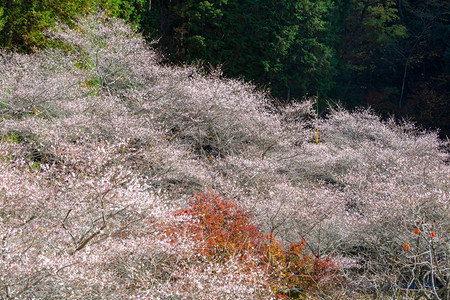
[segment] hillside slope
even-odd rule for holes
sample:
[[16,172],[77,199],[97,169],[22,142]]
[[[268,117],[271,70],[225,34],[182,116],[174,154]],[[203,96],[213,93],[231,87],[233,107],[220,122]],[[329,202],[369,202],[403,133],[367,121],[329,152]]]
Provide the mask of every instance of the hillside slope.
[[[433,133],[416,132],[413,125],[382,121],[369,111],[348,112],[337,108],[324,119],[315,119],[312,103],[307,101],[283,108],[272,107],[269,96],[238,80],[220,78],[220,71],[204,72],[191,66],[182,68],[160,65],[157,54],[125,24],[101,14],[84,18],[74,30],[63,27],[51,34],[63,47],[28,55],[1,52],[0,69],[0,241],[0,295],[4,298],[144,298],[247,299],[307,296],[312,297],[350,297],[366,292],[385,298],[413,282],[420,287],[413,292],[448,300],[449,291],[450,173],[446,144]],[[172,230],[193,220],[179,210],[188,207],[195,193],[209,193],[232,199],[241,210],[251,213],[253,222],[285,246],[302,240],[310,257],[332,259],[339,270],[331,279],[321,279],[314,290],[285,284],[281,293],[266,283],[274,278],[265,268],[248,270],[247,263],[234,256],[226,260],[208,260],[196,251],[196,238],[185,233],[174,240],[171,236]],[[331,291],[327,280],[336,280]]]

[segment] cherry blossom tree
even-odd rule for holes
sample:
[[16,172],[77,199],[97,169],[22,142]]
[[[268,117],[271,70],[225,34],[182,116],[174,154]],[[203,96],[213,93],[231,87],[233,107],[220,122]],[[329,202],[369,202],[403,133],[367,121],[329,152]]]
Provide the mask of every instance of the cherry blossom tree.
[[[47,33],[62,46],[28,55],[1,52],[0,63],[0,295],[4,298],[126,298],[267,299],[294,295],[315,298],[358,297],[369,294],[382,298],[400,294],[408,297],[449,298],[449,188],[448,143],[439,139],[435,132],[421,132],[409,123],[381,119],[368,110],[350,112],[337,108],[319,120],[312,109],[314,99],[284,107],[274,106],[271,96],[240,80],[223,78],[219,70],[204,72],[194,66],[178,67],[163,65],[158,54],[126,24],[100,14],[83,18],[73,30],[61,25],[56,32]],[[296,289],[294,293],[276,290],[287,278],[281,268],[249,268],[260,256],[254,255],[243,261],[234,255],[224,260],[212,258],[199,251],[196,235],[183,232],[175,241],[168,231],[197,225],[199,218],[178,211],[189,208],[194,194],[208,192],[221,195],[248,214],[264,235],[272,236],[279,249],[300,249],[308,257],[333,263],[339,270],[313,284],[315,289]],[[314,279],[310,271],[292,273]]]

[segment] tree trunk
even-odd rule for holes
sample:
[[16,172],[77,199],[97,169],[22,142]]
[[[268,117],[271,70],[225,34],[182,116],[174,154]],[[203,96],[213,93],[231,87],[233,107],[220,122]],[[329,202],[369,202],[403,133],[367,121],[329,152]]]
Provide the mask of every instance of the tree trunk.
[[402,83],[401,93],[399,101],[399,106],[398,104],[400,111],[402,107],[402,101],[404,93],[406,78],[407,73],[407,69],[409,62],[409,58],[408,58],[405,64],[404,73]]
[[8,0],[8,6],[7,4],[8,11],[7,16],[8,20],[7,21],[8,27],[6,31],[7,32],[7,36],[5,42],[5,44],[6,48],[10,48],[12,43],[13,27],[13,1],[15,0]]

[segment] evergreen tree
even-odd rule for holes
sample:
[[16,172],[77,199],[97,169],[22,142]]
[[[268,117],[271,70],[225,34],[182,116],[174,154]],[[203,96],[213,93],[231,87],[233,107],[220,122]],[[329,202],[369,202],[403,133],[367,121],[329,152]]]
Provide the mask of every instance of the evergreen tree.
[[0,32],[1,32],[3,28],[6,23],[6,20],[4,8],[0,6]]
[[95,11],[98,7],[109,13],[110,15],[123,18],[128,21],[138,24],[145,0],[134,0],[130,1],[124,0],[13,0],[1,0],[0,5],[0,46],[12,49],[17,49],[23,51],[32,51],[47,46],[48,42],[44,34],[45,30],[54,26],[57,21],[62,21],[70,25],[74,23],[74,18]]
[[[326,95],[332,84],[332,76],[334,72],[334,54],[327,38],[327,33],[330,29],[329,17],[333,7],[332,2],[328,0],[315,1],[305,0],[300,1],[286,0],[273,1],[265,0],[248,0],[244,1],[226,0],[209,1],[193,0],[184,1],[158,2],[152,6],[153,21],[145,29],[159,32],[161,48],[170,52],[171,59],[176,62],[186,62],[203,61],[215,65],[222,64],[226,75],[235,77],[242,76],[246,79],[271,88],[274,95],[285,98],[302,96],[308,93]],[[155,21],[159,13],[159,22]]]

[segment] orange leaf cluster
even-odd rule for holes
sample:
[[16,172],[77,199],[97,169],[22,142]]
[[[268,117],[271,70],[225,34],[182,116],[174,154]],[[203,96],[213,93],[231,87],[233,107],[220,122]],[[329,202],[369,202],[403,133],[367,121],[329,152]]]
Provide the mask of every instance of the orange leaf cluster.
[[264,236],[258,227],[251,223],[251,215],[236,206],[234,202],[230,200],[224,200],[219,195],[205,194],[196,194],[194,200],[190,202],[190,207],[179,211],[178,214],[184,214],[193,217],[198,222],[192,222],[187,225],[186,231],[190,236],[199,241],[199,250],[202,254],[213,257],[226,259],[232,256],[238,256],[244,258],[249,254],[257,252],[263,243]]
[[[287,249],[274,238],[273,234],[268,235],[263,233],[258,226],[254,225],[251,214],[238,207],[234,201],[223,199],[218,195],[208,194],[195,194],[195,199],[191,201],[189,207],[178,211],[177,214],[192,217],[193,222],[188,222],[185,226],[171,231],[171,235],[186,234],[198,241],[197,251],[205,256],[218,261],[223,261],[228,259],[232,256],[243,263],[248,257],[257,258],[253,263],[248,264],[249,272],[253,269],[265,270],[269,275],[268,286],[277,293],[278,297],[297,298],[303,293],[314,292],[320,287],[324,289],[324,283],[337,271],[337,267],[330,258],[317,258],[310,254],[306,254],[306,240],[290,244]],[[326,283],[331,287],[335,282],[330,281]]]

